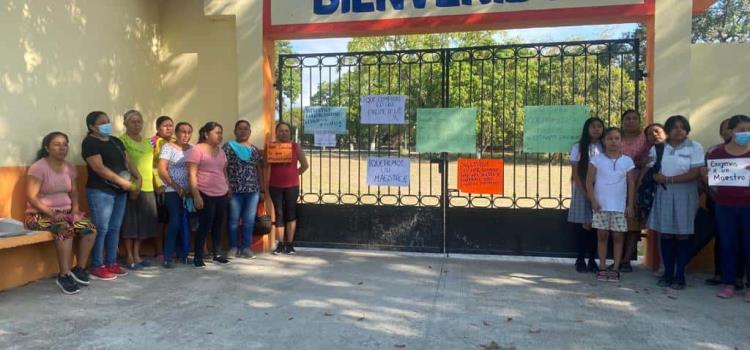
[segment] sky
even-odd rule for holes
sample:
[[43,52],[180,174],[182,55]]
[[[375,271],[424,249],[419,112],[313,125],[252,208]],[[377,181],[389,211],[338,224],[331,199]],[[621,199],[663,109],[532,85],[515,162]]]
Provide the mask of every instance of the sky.
[[[636,24],[621,24],[617,25],[607,25],[577,26],[546,28],[518,29],[505,31],[506,35],[511,38],[518,37],[523,42],[527,43],[563,41],[572,39],[581,40],[613,39],[622,37],[625,33],[633,31],[637,26]],[[352,39],[348,38],[334,38],[330,39],[320,39],[298,40],[291,41],[292,47],[296,53],[314,53],[343,52],[347,51],[347,43]]]

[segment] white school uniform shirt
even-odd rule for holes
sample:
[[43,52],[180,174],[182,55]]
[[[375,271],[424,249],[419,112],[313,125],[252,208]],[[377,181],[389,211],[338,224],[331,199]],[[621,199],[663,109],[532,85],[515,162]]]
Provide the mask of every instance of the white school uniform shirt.
[[[581,157],[580,158],[579,142],[573,145],[570,153],[569,158],[570,163],[575,164],[579,162]],[[593,159],[597,155],[603,153],[603,148],[601,143],[597,142],[597,143],[589,145],[589,160]]]
[[[690,171],[691,169],[701,167],[705,165],[705,154],[703,146],[697,142],[688,139],[676,147],[671,146],[669,143],[665,143],[664,153],[662,160],[660,174],[664,176],[670,177],[682,175]],[[649,156],[651,160],[647,167],[654,167],[657,158],[655,145],[649,150]]]
[[635,168],[634,161],[629,157],[623,154],[618,159],[611,159],[603,153],[597,155],[591,160],[591,164],[597,169],[596,174],[594,191],[601,211],[617,212],[624,213],[627,205],[627,173]]

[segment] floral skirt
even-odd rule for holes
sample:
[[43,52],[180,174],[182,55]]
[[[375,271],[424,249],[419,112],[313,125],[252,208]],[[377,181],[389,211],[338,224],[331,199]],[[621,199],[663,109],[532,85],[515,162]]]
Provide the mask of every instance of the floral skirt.
[[94,224],[87,218],[83,216],[75,216],[71,214],[70,210],[64,211],[57,211],[63,215],[60,221],[40,213],[26,213],[25,224],[28,229],[38,231],[50,231],[56,235],[56,239],[61,241],[73,238],[75,234],[83,236],[91,235],[96,232]]

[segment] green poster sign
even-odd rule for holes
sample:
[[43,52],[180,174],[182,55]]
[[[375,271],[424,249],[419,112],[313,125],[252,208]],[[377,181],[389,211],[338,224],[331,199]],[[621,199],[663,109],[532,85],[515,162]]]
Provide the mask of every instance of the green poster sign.
[[589,116],[589,107],[584,105],[556,105],[552,106],[528,106],[524,107],[525,115],[525,126],[523,144],[523,153],[567,153],[580,138],[582,127]]
[[424,153],[437,153],[441,152],[456,153],[476,153],[476,128],[477,108],[429,108],[427,109],[417,109],[417,138],[416,146],[417,152]]

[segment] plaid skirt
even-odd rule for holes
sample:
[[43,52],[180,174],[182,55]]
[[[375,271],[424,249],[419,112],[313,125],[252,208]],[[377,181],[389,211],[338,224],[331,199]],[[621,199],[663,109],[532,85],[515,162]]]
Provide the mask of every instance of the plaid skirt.
[[573,185],[573,192],[571,200],[571,203],[568,214],[568,222],[582,224],[591,224],[593,220],[593,213],[591,205],[587,198],[583,195],[582,191],[579,190],[577,186]]
[[657,232],[664,234],[689,235],[694,233],[695,219],[699,205],[699,199],[698,186],[697,182],[691,182],[687,183],[671,184],[666,185],[666,189],[658,185],[651,212],[648,219],[648,228]]
[[43,214],[37,213],[27,213],[25,219],[25,224],[28,229],[36,231],[49,231],[55,234],[57,240],[62,241],[73,238],[76,233],[82,236],[90,235],[96,232],[94,224],[87,218],[82,216],[76,217],[71,214],[70,210],[58,211],[64,215],[64,219],[58,221]]

